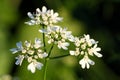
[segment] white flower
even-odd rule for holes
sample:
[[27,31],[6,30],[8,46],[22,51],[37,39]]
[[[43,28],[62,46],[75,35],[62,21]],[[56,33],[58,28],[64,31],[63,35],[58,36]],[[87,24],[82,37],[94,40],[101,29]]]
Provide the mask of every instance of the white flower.
[[27,14],[30,19],[34,19],[35,18],[31,12],[28,12]]
[[24,55],[18,55],[20,56],[16,57],[17,61],[15,63],[16,65],[20,65],[20,67],[22,63],[24,58]]
[[86,43],[82,43],[84,44],[81,44],[81,49],[85,50],[87,48],[87,44]]
[[101,54],[97,52],[101,51],[101,48],[97,47],[97,44],[96,44],[90,49],[88,49],[88,53],[93,56],[94,53],[97,57],[102,57],[102,54]]
[[35,51],[33,50],[28,50],[27,52],[28,54],[33,55]]
[[67,28],[62,28],[64,29],[60,28],[59,33],[60,31],[61,36],[63,39],[67,39],[72,42],[74,42],[74,36],[73,36],[71,31],[67,31]]
[[48,56],[48,55],[45,51],[43,54],[41,53],[38,54],[39,58],[44,58]]
[[89,59],[88,55],[84,54],[86,55],[83,57],[84,58],[80,60],[79,63],[84,70],[85,66],[88,70],[90,67],[90,65],[94,65],[95,64],[94,61],[93,61],[90,59]]
[[12,51],[13,55],[14,54],[18,52],[23,50],[22,42],[17,42],[19,43],[16,43],[17,48],[13,48],[9,50]]
[[27,22],[24,22],[29,25],[33,25],[37,22],[34,20],[35,18],[31,12],[28,12],[27,14],[28,16],[31,20]]
[[27,13],[28,16],[31,20],[27,22],[25,22],[26,24],[31,25],[39,25],[39,24],[48,26],[53,25],[53,24],[58,22],[63,20],[61,19],[63,18],[59,17],[59,15],[56,11],[55,14],[53,10],[46,10],[48,9],[44,6],[43,5],[42,9],[41,11],[38,7],[36,10],[36,12],[37,13],[33,14],[30,12]]
[[80,53],[79,48],[76,48],[76,51],[74,51],[70,50],[70,55],[73,55],[78,56]]
[[58,41],[58,47],[59,49],[64,48],[62,49],[67,50],[68,48],[66,47],[70,45],[69,44],[68,42],[64,42]]
[[31,45],[31,43],[27,41],[25,41],[25,46],[29,48]]
[[50,24],[55,23],[59,22],[57,21],[62,21],[63,18],[57,16],[59,16],[59,15],[56,11],[55,14],[53,10],[50,10],[49,12],[50,20]]
[[65,50],[69,49],[67,47],[69,46],[69,42],[68,44],[67,40],[73,42],[74,42],[74,36],[72,36],[71,31],[67,31],[67,29],[65,28],[63,28],[59,26],[49,26],[48,25],[47,30],[45,34],[47,38],[48,36],[48,42],[49,44],[53,43],[57,44],[58,48],[61,49],[61,48]]
[[28,62],[32,62],[33,58],[31,57],[29,57],[27,58]]
[[[39,10],[40,14],[42,15],[47,13],[47,9],[44,5],[42,8],[42,11]],[[38,11],[38,10],[37,9],[37,11]]]
[[33,73],[35,73],[36,69],[36,68],[40,70],[41,70],[41,69],[43,65],[42,63],[38,62],[35,60],[34,60],[28,65],[27,69],[28,67],[28,71],[29,70]]
[[48,42],[50,44],[55,41],[53,39],[49,39]]
[[39,32],[42,33],[47,33],[47,30],[45,29],[40,29]]
[[94,39],[90,39],[90,36],[87,34],[88,35],[84,35],[84,37],[88,45],[88,46],[92,46],[92,45],[97,43]]
[[38,49],[39,48],[42,46],[43,46],[41,40],[37,38],[35,40],[34,48]]
[[42,15],[41,14],[42,20],[44,22],[41,22],[45,25],[49,26],[53,25],[53,24],[58,22],[63,20],[62,19],[61,17],[58,17],[59,15],[56,11],[55,14],[53,10],[46,10],[48,9],[44,6],[42,9],[41,13]]
[[25,24],[32,25],[37,25],[41,23],[40,18],[41,17],[37,15],[39,14],[34,14],[34,15],[30,12],[27,13],[28,16],[31,20],[27,22],[25,22]]
[[75,37],[74,40],[76,48],[77,47],[81,46],[81,44],[85,44],[85,38],[84,37],[80,38],[79,37]]

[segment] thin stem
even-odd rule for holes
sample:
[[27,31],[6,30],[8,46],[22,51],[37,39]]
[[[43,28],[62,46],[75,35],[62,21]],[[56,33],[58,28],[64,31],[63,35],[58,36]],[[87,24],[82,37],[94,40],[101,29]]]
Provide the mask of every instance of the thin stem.
[[[46,80],[46,76],[47,66],[47,59],[45,57],[44,68],[44,79],[42,80]],[[44,51],[45,53],[46,51],[46,47],[45,38],[45,34],[44,31],[42,35],[43,39]],[[45,28],[43,24],[42,28],[44,29]]]
[[[46,76],[47,68],[47,60],[49,59],[45,58],[45,60],[44,67],[45,65],[44,70],[44,80],[46,80]],[[48,58],[49,57],[53,48],[54,44],[55,43],[53,43],[48,54]]]
[[45,65],[44,70],[44,79],[42,80],[46,80],[46,76],[47,68],[47,59],[45,59],[44,67]]
[[57,59],[66,57],[70,55],[71,54],[68,54],[64,55],[52,57],[50,57],[48,58],[52,60],[53,59]]
[[[46,49],[45,38],[45,33],[43,31],[43,38],[44,50],[46,53]],[[44,26],[42,26],[43,28],[44,30]]]
[[54,46],[54,43],[53,43],[48,54],[48,59]]

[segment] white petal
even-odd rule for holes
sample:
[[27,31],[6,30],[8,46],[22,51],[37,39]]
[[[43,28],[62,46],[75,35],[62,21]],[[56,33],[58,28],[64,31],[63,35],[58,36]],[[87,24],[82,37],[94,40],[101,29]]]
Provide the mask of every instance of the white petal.
[[54,17],[57,17],[59,15],[56,11],[56,13],[54,13]]
[[42,46],[43,46],[40,39],[36,38],[35,37],[35,42],[34,47],[37,49]]
[[85,39],[88,40],[90,39],[90,35],[86,34],[88,35],[84,35]]
[[34,17],[32,13],[30,12],[27,13],[27,14],[29,18],[34,19]]
[[90,59],[88,59],[88,62],[90,65],[94,65],[96,63]]
[[22,63],[24,58],[24,55],[18,55],[20,56],[16,57],[17,61],[15,63],[16,65],[20,65],[20,67]]
[[85,67],[85,63],[83,59],[79,61],[79,63],[84,70]]
[[101,48],[96,48],[96,51],[101,51]]
[[35,20],[31,20],[27,22],[24,23],[30,25],[31,26],[36,24],[36,21]]
[[65,42],[67,43],[62,43],[62,45],[61,45],[64,50],[65,50],[69,49],[66,47],[69,46],[69,43]]
[[45,13],[46,13],[47,9],[44,5],[42,8],[42,12]]
[[33,50],[28,50],[27,52],[28,54],[33,55],[35,51]]
[[29,69],[27,70],[29,70],[33,73],[35,73],[35,69],[36,71],[35,66],[33,62],[29,64],[27,68]]
[[47,30],[45,29],[40,29],[39,32],[43,33],[47,33]]
[[58,21],[62,21],[64,19],[61,17],[57,17],[56,20]]
[[16,46],[19,47],[17,48],[21,50],[22,48],[22,42],[18,42],[17,44],[16,42]]
[[69,41],[74,42],[75,42],[75,40],[74,36],[70,35],[68,39]]
[[37,8],[36,11],[38,13],[40,13],[41,12],[39,8]]
[[98,57],[102,57],[102,54],[95,52],[94,54]]
[[75,55],[75,51],[70,51],[70,55]]
[[88,70],[90,67],[90,66],[87,62],[86,65]]
[[44,58],[48,56],[48,54],[46,53],[42,53],[44,54],[38,54],[39,58]]
[[13,48],[9,50],[14,54],[18,52],[18,49],[17,48]]
[[26,47],[30,47],[31,45],[32,44],[27,41],[25,41],[25,45]]
[[49,55],[45,52],[44,51],[43,56],[44,58],[48,56]]
[[36,62],[36,68],[40,70],[41,70],[41,69],[43,65],[42,63],[38,62]]

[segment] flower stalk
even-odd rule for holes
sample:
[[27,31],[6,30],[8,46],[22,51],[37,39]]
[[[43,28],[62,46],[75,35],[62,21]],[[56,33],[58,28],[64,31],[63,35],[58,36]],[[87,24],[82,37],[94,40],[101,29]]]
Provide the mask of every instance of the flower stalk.
[[50,60],[58,59],[70,56],[70,54],[64,54],[66,55],[62,55],[53,57],[49,57],[49,61]]
[[43,76],[44,79],[42,80],[46,80],[47,70],[47,59],[45,59],[44,66],[44,74],[43,72],[44,78]]

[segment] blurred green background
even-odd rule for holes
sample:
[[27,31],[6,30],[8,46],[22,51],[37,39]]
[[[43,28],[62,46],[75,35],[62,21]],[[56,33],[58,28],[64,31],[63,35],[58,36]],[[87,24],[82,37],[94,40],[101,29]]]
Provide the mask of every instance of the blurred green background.
[[[102,49],[101,54],[103,54],[103,58],[99,59],[95,57],[95,58],[92,59],[97,63],[88,70],[87,69],[83,70],[78,63],[78,60],[74,57],[68,57],[60,59],[52,60],[50,60],[48,64],[47,75],[47,80],[120,80],[120,28],[119,30],[120,24],[120,0],[0,0],[0,80],[43,80],[43,70],[37,70],[35,74],[33,74],[27,70],[27,65],[24,61],[22,66],[17,66],[13,63],[15,63],[14,55],[9,51],[9,49],[15,47],[16,42],[21,41],[30,40],[34,40],[35,37],[40,37],[37,27],[31,27],[27,25],[24,24],[25,21],[28,21],[27,12],[35,12],[36,7],[41,9],[42,6],[46,6],[50,9],[54,9],[55,12],[59,12],[60,16],[64,17],[63,22],[59,23],[64,27],[68,27],[68,29],[72,31],[75,36],[80,36],[84,34],[90,34],[92,38],[93,38],[98,41],[99,41],[99,45]],[[58,50],[54,50],[53,53],[57,53],[58,55],[67,53],[64,51]]]

